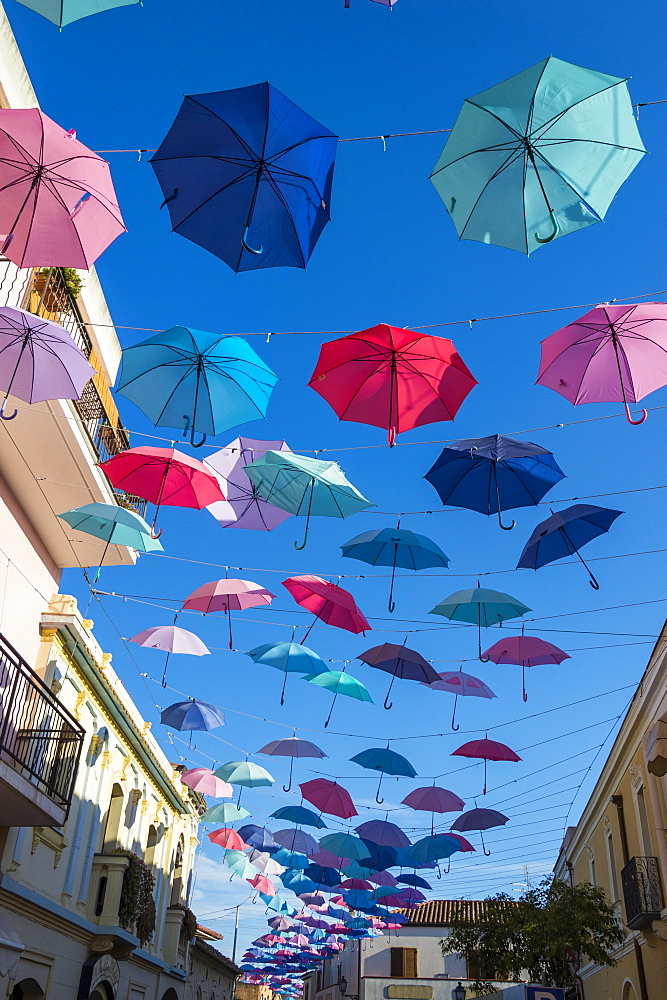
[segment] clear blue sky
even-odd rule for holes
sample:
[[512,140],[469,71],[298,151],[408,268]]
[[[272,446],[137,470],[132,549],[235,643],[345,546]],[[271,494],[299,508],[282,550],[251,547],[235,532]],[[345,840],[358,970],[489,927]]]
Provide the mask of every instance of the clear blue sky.
[[[452,124],[463,99],[550,55],[631,80],[635,102],[667,98],[659,3],[650,1],[639,13],[617,0],[601,5],[401,0],[393,12],[366,0],[284,0],[229,0],[188,4],[155,0],[90,18],[58,32],[51,24],[8,0],[7,10],[44,110],[94,149],[157,146],[186,94],[228,89],[267,79],[342,137],[445,128]],[[332,216],[306,272],[284,269],[236,274],[200,248],[171,233],[151,167],[131,154],[109,157],[128,230],[99,260],[99,273],[117,324],[158,329],[181,323],[223,334],[270,330],[356,330],[381,322],[412,326],[624,297],[664,289],[666,105],[643,109],[639,128],[649,152],[611,206],[606,222],[543,248],[530,259],[499,248],[459,241],[428,176],[446,137],[414,137],[340,145],[337,161]],[[528,679],[530,701],[521,702],[519,668],[468,663],[499,695],[496,702],[469,699],[459,707],[460,734],[449,734],[451,697],[397,682],[392,712],[383,711],[386,677],[357,662],[348,667],[372,690],[374,707],[339,699],[329,733],[321,733],[331,696],[290,677],[286,706],[279,708],[281,675],[226,649],[225,621],[183,618],[214,650],[212,657],[170,662],[170,680],[176,689],[227,707],[227,727],[166,751],[191,763],[233,760],[288,731],[275,724],[308,728],[328,754],[320,770],[344,778],[366,819],[373,817],[375,778],[347,761],[354,753],[394,736],[413,737],[393,746],[410,758],[422,779],[447,772],[442,781],[470,803],[481,790],[481,768],[449,756],[469,730],[484,730],[521,752],[523,763],[491,765],[487,805],[499,804],[513,821],[491,836],[493,856],[465,855],[434,888],[434,896],[481,896],[521,880],[523,861],[543,870],[551,867],[577,784],[585,780],[568,819],[575,820],[604,756],[593,757],[632,694],[629,689],[534,719],[536,714],[637,682],[665,616],[664,554],[593,563],[602,586],[596,594],[577,565],[487,577],[488,585],[513,593],[543,619],[540,634],[573,653],[560,668],[534,668]],[[279,584],[290,573],[368,573],[347,583],[376,629],[366,639],[325,627],[312,630],[311,643],[325,658],[350,659],[378,641],[403,641],[402,626],[426,629],[407,641],[443,670],[475,655],[475,635],[426,614],[451,591],[475,585],[476,573],[512,569],[525,540],[546,509],[518,511],[515,532],[500,532],[495,521],[467,511],[405,517],[403,524],[433,537],[452,559],[449,574],[399,580],[395,623],[386,615],[386,581],[340,555],[339,545],[361,531],[394,522],[373,511],[347,521],[319,520],[303,553],[293,551],[303,523],[290,519],[271,534],[221,530],[207,512],[165,510],[161,516],[166,553],[192,562],[143,557],[136,568],[104,571],[103,588],[146,597],[160,608],[111,598],[90,609],[99,639],[161,739],[167,739],[155,707],[176,699],[137,672],[160,676],[162,657],[148,650],[126,650],[104,612],[123,636],[172,620],[173,601],[224,572],[195,561],[249,567],[233,575],[256,580],[278,594],[274,607],[235,620],[236,649],[289,637],[292,623],[306,623]],[[553,425],[615,413],[618,406],[572,406],[559,396],[535,385],[540,339],[578,314],[574,311],[445,329],[479,381],[454,422],[404,434],[402,441],[426,442],[539,428],[527,438],[552,449],[568,477],[552,494],[556,499],[612,493],[599,502],[626,512],[586,553],[599,558],[664,547],[664,491],[614,496],[614,491],[666,485],[663,411],[635,429],[620,418],[553,429]],[[249,437],[285,438],[294,450],[327,449],[379,511],[438,509],[436,495],[422,477],[441,450],[438,444],[361,451],[385,441],[382,430],[342,423],[307,385],[323,336],[250,341],[280,377],[266,419],[241,428]],[[229,916],[221,912],[249,895],[219,867],[220,851],[206,845],[194,904],[202,919],[232,938]],[[272,760],[277,791],[244,792],[243,800],[260,823],[283,801],[284,762]],[[247,904],[243,909],[241,941],[245,944],[262,926],[264,908]],[[144,416],[120,398],[121,417],[132,431],[151,431]],[[414,784],[405,780],[385,785],[386,804],[393,809]],[[69,572],[62,585],[88,603],[80,572]],[[409,827],[426,825],[426,816],[405,811],[398,816]],[[667,389],[648,399],[648,405],[667,405]],[[143,335],[120,329],[124,346]]]

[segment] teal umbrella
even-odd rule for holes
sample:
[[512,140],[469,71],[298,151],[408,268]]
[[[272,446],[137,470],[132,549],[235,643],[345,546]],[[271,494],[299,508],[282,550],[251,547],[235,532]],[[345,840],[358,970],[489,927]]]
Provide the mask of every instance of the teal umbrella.
[[314,674],[325,671],[328,669],[320,656],[309,648],[292,641],[290,642],[272,642],[263,644],[247,652],[254,662],[273,667],[284,672],[284,678],[280,704],[284,705],[285,690],[288,673]]
[[244,469],[261,499],[294,515],[306,517],[304,540],[301,545],[295,544],[295,548],[302,549],[306,543],[311,515],[344,518],[373,506],[346,478],[338,463],[331,461],[324,461],[292,453],[270,450]]
[[114,544],[125,546],[144,552],[164,551],[161,543],[151,536],[151,528],[138,513],[117,505],[95,502],[78,507],[57,515],[72,527],[106,542],[100,561],[95,581],[99,578],[101,567],[109,545]]
[[17,0],[20,4],[36,12],[61,28],[74,21],[100,12],[127,5],[141,4],[142,0]]
[[253,867],[244,853],[236,850],[226,850],[224,858],[224,862],[230,869],[233,873],[237,874],[242,878],[255,874]]
[[554,239],[603,220],[614,195],[646,152],[637,129],[625,80],[549,57],[503,82],[466,100],[430,178],[445,204],[460,237],[510,248],[528,254]]
[[214,775],[224,781],[244,787],[256,787],[271,786],[274,782],[274,778],[264,768],[249,761],[233,761],[221,765],[214,771]]
[[329,714],[323,726],[328,727],[335,702],[339,694],[347,696],[359,701],[373,703],[373,699],[364,685],[355,678],[343,671],[328,671],[315,675],[304,677],[303,680],[334,692],[334,697]]
[[226,825],[235,821],[243,819],[251,815],[247,810],[232,803],[227,802],[212,806],[203,813],[200,818],[200,822],[221,822]]
[[363,858],[368,857],[369,851],[368,846],[360,839],[349,834],[341,833],[333,833],[321,837],[319,842],[321,847],[328,851],[340,859],[345,858],[358,861]]
[[483,588],[478,587],[475,589],[456,592],[439,603],[430,613],[441,615],[449,619],[478,625],[478,657],[483,662],[488,662],[489,658],[482,655],[481,646],[481,627],[486,627],[522,616],[531,610],[516,599],[505,593]]

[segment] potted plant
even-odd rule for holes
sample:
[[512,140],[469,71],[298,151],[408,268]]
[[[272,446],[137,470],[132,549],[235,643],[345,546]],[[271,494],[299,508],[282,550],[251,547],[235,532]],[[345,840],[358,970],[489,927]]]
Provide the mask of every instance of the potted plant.
[[45,309],[49,312],[69,312],[69,299],[77,300],[84,283],[75,268],[68,267],[62,268],[44,268],[38,270],[35,275],[33,288],[40,296]]

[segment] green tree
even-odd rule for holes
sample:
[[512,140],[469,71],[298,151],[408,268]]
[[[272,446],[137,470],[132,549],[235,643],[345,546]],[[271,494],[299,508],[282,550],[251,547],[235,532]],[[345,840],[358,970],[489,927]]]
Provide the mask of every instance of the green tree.
[[455,953],[467,956],[476,966],[479,979],[473,987],[478,994],[493,992],[494,987],[484,978],[518,982],[527,975],[532,982],[561,987],[575,985],[574,963],[578,955],[583,955],[602,966],[613,966],[616,962],[609,954],[625,937],[614,910],[608,902],[603,890],[585,881],[574,886],[549,876],[534,888],[529,888],[518,900],[502,892],[487,899],[484,913],[473,924],[466,917],[465,903],[450,924],[450,935],[441,942],[443,954]]

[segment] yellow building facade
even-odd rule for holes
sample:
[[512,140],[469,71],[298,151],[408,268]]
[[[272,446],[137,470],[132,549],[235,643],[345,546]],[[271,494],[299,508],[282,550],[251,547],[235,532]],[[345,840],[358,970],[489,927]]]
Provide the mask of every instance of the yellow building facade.
[[667,909],[664,892],[667,881],[667,626],[666,622],[593,791],[576,826],[568,829],[557,860],[556,875],[577,883],[585,881],[603,887],[627,936],[613,954],[616,965],[607,969],[583,960],[579,973],[582,1000],[665,1000],[667,996]]

